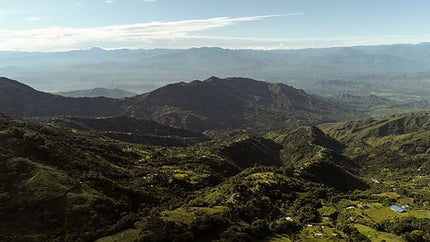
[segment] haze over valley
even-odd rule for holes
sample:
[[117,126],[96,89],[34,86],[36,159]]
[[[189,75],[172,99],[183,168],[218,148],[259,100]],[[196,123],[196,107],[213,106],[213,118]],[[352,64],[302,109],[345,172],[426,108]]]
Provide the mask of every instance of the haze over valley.
[[264,241],[400,241],[415,242],[430,241],[430,34],[428,29],[430,4],[425,1],[342,1],[294,1],[104,0],[55,1],[51,0],[17,1],[0,3],[0,241]]
[[391,93],[409,95],[426,95],[430,69],[430,44],[423,43],[416,45],[401,45],[346,47],[319,49],[281,50],[236,50],[216,48],[199,48],[176,50],[161,49],[147,50],[105,50],[98,48],[77,51],[37,53],[31,52],[0,52],[1,69],[5,76],[19,80],[39,90],[55,92],[76,90],[76,82],[83,90],[98,87],[117,88],[142,93],[170,83],[200,79],[205,79],[210,76],[229,77],[245,77],[272,82],[280,82],[304,89],[311,93],[326,95],[356,94],[357,95],[377,93],[387,96]]

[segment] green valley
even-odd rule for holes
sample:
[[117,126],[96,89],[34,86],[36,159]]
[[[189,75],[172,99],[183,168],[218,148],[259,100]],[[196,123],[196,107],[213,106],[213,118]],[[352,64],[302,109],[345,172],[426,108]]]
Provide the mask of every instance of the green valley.
[[[2,240],[86,240],[112,241],[116,238],[143,241],[233,240],[238,241],[287,239],[293,241],[322,241],[335,239],[341,241],[419,241],[428,239],[430,222],[429,191],[428,151],[429,137],[426,133],[429,116],[408,116],[389,119],[327,124],[322,125],[322,130],[313,126],[305,126],[269,133],[263,138],[239,132],[225,139],[209,139],[185,146],[164,146],[123,142],[106,137],[101,133],[76,132],[73,128],[36,123],[3,116],[0,120],[1,164],[1,219],[8,222],[0,231]],[[404,206],[407,213],[397,213],[388,207],[393,204]],[[387,142],[396,154],[386,158]],[[387,132],[374,132],[382,126],[390,127]],[[415,166],[401,164],[412,161]],[[398,157],[397,162],[393,162],[392,157]]]
[[[353,111],[287,86],[239,78],[221,79],[213,77],[205,81],[174,84],[144,95],[122,99],[95,98],[73,99],[46,94],[6,79],[3,90],[34,100],[26,103],[9,95],[9,101],[17,109],[10,113],[27,118],[0,115],[0,221],[5,221],[0,228],[0,240],[5,241],[333,241],[425,241],[430,239],[430,115],[423,113],[357,119],[365,112]],[[98,116],[83,114],[98,107],[100,101],[106,107],[98,110]],[[392,204],[405,211],[393,211]],[[207,102],[207,109],[196,103]]]

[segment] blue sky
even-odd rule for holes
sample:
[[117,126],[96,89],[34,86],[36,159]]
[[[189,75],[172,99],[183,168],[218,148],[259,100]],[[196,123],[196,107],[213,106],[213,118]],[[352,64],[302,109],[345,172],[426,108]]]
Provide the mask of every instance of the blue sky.
[[260,49],[299,48],[406,43],[430,42],[430,13],[430,1],[426,0],[254,0],[67,0],[0,0],[0,50],[41,51],[61,51],[75,49],[86,49],[96,46],[108,49],[125,48],[184,48],[208,46],[216,46],[236,49],[241,48]]

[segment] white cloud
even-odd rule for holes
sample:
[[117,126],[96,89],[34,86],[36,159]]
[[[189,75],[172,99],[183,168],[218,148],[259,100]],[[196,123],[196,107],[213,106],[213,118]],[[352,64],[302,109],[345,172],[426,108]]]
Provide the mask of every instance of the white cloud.
[[145,2],[154,2],[156,0],[142,0]]
[[303,13],[294,13],[290,14],[257,16],[235,18],[223,17],[198,20],[189,20],[169,22],[157,22],[89,28],[76,28],[54,27],[16,31],[0,29],[0,50],[39,51],[61,51],[75,49],[85,49],[97,46],[108,49],[123,48],[128,48],[132,49],[141,48],[184,48],[210,46],[217,46],[227,48],[274,49],[279,48],[297,48],[341,46],[377,44],[404,43],[417,43],[430,40],[430,36],[386,36],[379,37],[375,36],[352,38],[309,38],[293,39],[244,38],[202,35],[201,31],[229,26],[244,22],[251,22],[279,16],[299,15]]
[[[118,25],[102,27],[88,28],[75,28],[53,27],[37,29],[13,31],[0,29],[0,50],[36,50],[40,51],[63,50],[84,48],[88,48],[94,46],[100,46],[106,48],[119,48],[123,46],[138,48],[155,47],[157,42],[162,43],[176,39],[186,39],[193,38],[191,34],[194,32],[223,27],[243,22],[262,20],[266,18],[281,16],[282,15],[268,15],[264,16],[258,16],[234,18],[223,17],[199,20],[189,20],[169,22],[163,22],[141,23],[126,25]],[[161,47],[176,47],[175,46],[158,46]]]
[[113,0],[106,0],[107,1],[105,2],[109,4],[113,2]]
[[29,17],[27,18],[26,19],[26,20],[31,21],[39,21],[40,19],[36,17]]

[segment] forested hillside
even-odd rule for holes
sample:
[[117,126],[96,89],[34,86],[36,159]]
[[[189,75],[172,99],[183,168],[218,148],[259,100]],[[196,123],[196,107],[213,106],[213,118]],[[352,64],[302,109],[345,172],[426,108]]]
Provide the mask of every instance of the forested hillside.
[[5,78],[0,78],[0,100],[4,105],[0,105],[0,112],[21,117],[53,117],[62,115],[88,117],[126,116],[156,121],[160,123],[199,132],[209,129],[245,129],[259,131],[266,131],[291,127],[300,124],[316,124],[329,121],[343,120],[348,117],[352,117],[354,113],[342,106],[307,94],[303,91],[283,84],[275,84],[243,78],[231,78],[221,79],[214,76],[204,81],[195,81],[188,83],[181,83],[171,84],[148,93],[129,98],[115,99],[101,97],[93,98],[69,98],[38,91],[16,81]]
[[[155,241],[170,240],[184,241],[195,240],[228,240],[251,241],[280,239],[306,241],[320,238],[331,239],[335,233],[338,240],[366,241],[369,237],[398,241],[414,241],[428,238],[430,221],[427,182],[430,178],[427,153],[429,146],[427,130],[428,116],[411,116],[382,120],[367,120],[350,123],[327,124],[322,126],[326,133],[314,126],[305,126],[269,133],[262,138],[241,132],[227,134],[222,132],[216,137],[180,147],[173,143],[168,146],[126,143],[106,137],[103,133],[84,131],[50,122],[34,123],[2,115],[0,119],[1,202],[0,219],[9,222],[0,228],[1,240],[51,240],[86,241],[98,239],[102,241],[119,240]],[[103,128],[124,119],[99,120],[73,119],[87,126],[101,121]],[[358,135],[351,135],[350,126],[357,133],[381,128],[383,123],[392,128],[382,133],[368,132]],[[398,214],[388,208],[392,203],[406,207],[406,213]],[[189,134],[159,124],[156,132],[178,132],[183,135]],[[386,158],[385,154],[392,154],[397,160]],[[142,133],[155,131],[140,129]],[[390,146],[390,153],[385,152]]]

